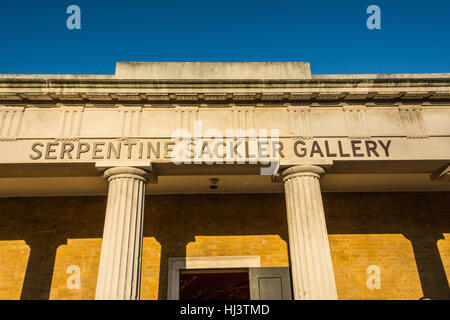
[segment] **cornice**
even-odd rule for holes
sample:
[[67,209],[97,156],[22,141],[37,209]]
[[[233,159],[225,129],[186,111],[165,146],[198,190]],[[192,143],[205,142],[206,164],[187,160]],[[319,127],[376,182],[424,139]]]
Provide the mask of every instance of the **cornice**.
[[143,104],[162,103],[252,103],[256,104],[273,103],[376,103],[412,103],[416,104],[442,102],[447,104],[450,100],[450,74],[425,74],[421,75],[365,75],[344,75],[340,76],[328,75],[313,75],[313,79],[225,80],[190,80],[174,79],[170,80],[126,79],[119,79],[112,76],[62,75],[0,75],[0,104],[16,103],[20,104],[71,103],[139,103]]
[[83,105],[87,107],[95,105],[113,105],[118,103],[126,105],[139,104],[145,106],[160,106],[168,104],[193,104],[201,106],[206,106],[236,104],[251,104],[258,107],[271,106],[299,105],[320,106],[339,106],[347,104],[369,105],[373,106],[394,105],[400,103],[418,105],[450,105],[450,90],[442,91],[403,91],[391,90],[360,92],[339,91],[305,92],[257,92],[253,91],[237,92],[230,91],[220,92],[158,92],[151,93],[138,91],[122,93],[118,92],[78,92],[74,91],[66,92],[16,92],[4,90],[0,90],[0,105],[19,105],[24,107],[38,105],[54,105],[58,103],[69,105]]

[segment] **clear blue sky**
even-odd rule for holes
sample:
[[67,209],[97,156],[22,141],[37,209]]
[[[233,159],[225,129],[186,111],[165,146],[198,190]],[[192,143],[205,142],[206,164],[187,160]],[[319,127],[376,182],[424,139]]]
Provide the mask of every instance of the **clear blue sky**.
[[[409,1],[401,0],[311,0],[266,0],[126,0],[119,1],[107,0],[27,0],[2,0],[0,6],[0,73],[23,73],[114,74],[115,61],[309,61],[313,74],[354,73],[411,73],[450,72],[450,0]],[[76,3],[81,9],[81,30],[69,30],[66,26],[66,7]],[[367,15],[366,8],[373,3],[381,8],[381,30],[369,30],[366,26]]]

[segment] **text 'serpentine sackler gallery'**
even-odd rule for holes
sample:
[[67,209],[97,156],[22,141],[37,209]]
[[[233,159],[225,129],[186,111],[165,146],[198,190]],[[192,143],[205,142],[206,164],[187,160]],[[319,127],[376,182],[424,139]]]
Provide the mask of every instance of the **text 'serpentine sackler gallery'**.
[[450,74],[334,75],[311,75],[309,63],[149,63],[128,62],[117,63],[115,75],[0,75],[0,299],[411,299],[450,299]]

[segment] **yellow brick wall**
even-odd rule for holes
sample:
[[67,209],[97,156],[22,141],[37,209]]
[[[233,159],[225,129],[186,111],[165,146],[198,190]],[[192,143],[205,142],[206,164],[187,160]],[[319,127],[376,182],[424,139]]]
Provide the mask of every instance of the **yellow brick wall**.
[[[448,208],[450,193],[330,193],[323,196],[339,299],[417,299],[424,295],[436,298],[449,298],[450,258],[450,222]],[[106,197],[59,197],[55,198],[22,198],[0,199],[0,299],[94,299],[106,202]],[[263,267],[289,265],[284,194],[247,194],[243,195],[168,195],[148,196],[146,200],[143,251],[141,299],[165,299],[167,290],[167,261],[169,257],[237,255],[260,255]],[[368,276],[366,270],[369,265],[377,265],[381,272],[381,288],[369,290],[366,283]],[[68,289],[67,281],[71,275],[67,271],[70,266],[77,266],[81,272],[81,289]]]
[[[339,298],[344,299],[418,299],[423,296],[439,299],[450,299],[449,278],[449,270],[450,252],[449,248],[450,222],[450,213],[448,205],[450,201],[450,192],[399,193],[329,193],[324,195],[324,209],[326,213],[327,223]],[[366,284],[367,278],[366,270],[369,265],[378,265],[381,272],[381,288],[369,290]]]
[[141,290],[142,299],[165,299],[167,291],[167,278],[168,258],[173,257],[223,255],[261,255],[261,266],[288,266],[287,239],[287,229],[283,195],[166,195],[148,197],[146,203],[144,233],[144,237],[153,236],[160,245],[160,255],[143,255],[143,283],[150,280],[151,276],[157,274],[157,290]]
[[15,300],[20,299],[22,286],[27,266],[27,262],[30,250],[29,248],[23,240],[6,240],[0,241],[0,299],[13,299]]

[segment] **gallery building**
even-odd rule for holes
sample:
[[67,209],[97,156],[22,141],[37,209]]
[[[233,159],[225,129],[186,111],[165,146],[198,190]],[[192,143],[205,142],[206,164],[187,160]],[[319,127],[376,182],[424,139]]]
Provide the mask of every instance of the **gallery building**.
[[311,75],[309,63],[293,62],[260,63],[146,62],[118,62],[115,75],[0,75],[0,299],[413,299],[450,299],[450,74]]

